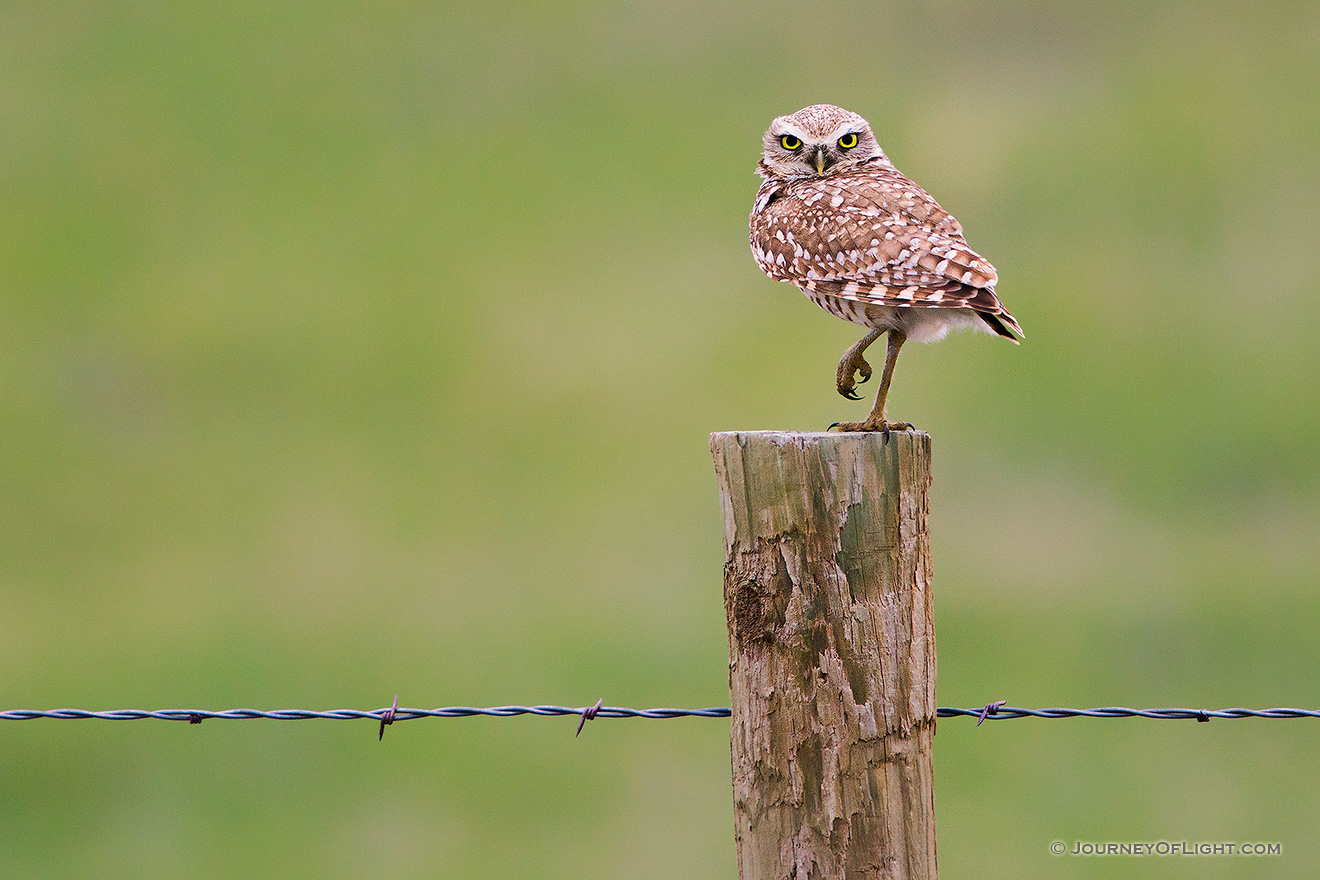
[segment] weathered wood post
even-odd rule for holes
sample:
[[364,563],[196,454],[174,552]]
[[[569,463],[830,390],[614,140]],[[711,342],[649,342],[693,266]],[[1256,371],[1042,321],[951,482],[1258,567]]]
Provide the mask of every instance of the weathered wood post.
[[731,734],[736,838],[740,880],[836,880],[860,878],[931,880],[937,876],[932,764],[936,672],[931,565],[927,527],[931,440],[925,433],[793,433],[764,431],[712,433],[711,443],[725,523],[724,597],[729,631]]

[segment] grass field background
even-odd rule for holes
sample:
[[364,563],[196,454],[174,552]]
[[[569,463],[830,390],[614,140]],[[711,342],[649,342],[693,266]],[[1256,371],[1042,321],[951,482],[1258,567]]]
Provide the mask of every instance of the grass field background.
[[[866,115],[893,161],[955,213],[1000,274],[999,294],[1029,334],[1020,349],[982,335],[904,349],[889,410],[934,436],[933,530],[941,705],[1320,706],[1320,111],[1320,11],[1312,4],[1127,3],[725,4],[0,3],[0,708],[317,708],[526,703],[707,706],[727,704],[720,521],[706,434],[722,429],[814,429],[867,411],[833,392],[834,363],[859,332],[757,272],[745,241],[760,136],[771,117],[826,100]],[[9,878],[322,877],[736,878],[726,721],[596,721],[574,741],[574,719],[422,720],[393,726],[380,744],[370,722],[0,722],[0,873]],[[1320,875],[1320,721],[1024,721],[984,724],[942,721],[935,746],[940,865],[945,877],[1296,877]],[[1052,840],[1280,841],[1280,858],[1086,859],[1049,855]]]

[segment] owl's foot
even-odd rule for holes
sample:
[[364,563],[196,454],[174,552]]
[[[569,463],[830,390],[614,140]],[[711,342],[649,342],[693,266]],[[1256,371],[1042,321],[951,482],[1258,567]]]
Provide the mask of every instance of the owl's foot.
[[[861,351],[854,347],[847,352],[839,363],[836,375],[836,386],[839,394],[850,400],[862,400],[861,396],[856,394],[854,390],[857,384],[863,384],[872,377],[872,368],[863,356]],[[861,377],[854,381],[854,375]]]
[[832,424],[827,430],[836,430],[840,432],[882,432],[886,434],[892,431],[902,431],[913,430],[914,426],[909,423],[887,421],[883,419],[869,419],[862,422],[840,422]]

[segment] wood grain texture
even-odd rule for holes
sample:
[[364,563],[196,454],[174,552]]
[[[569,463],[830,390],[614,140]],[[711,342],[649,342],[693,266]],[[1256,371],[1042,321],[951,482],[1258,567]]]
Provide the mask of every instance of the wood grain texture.
[[838,433],[729,432],[710,435],[725,525],[724,595],[729,635],[732,758],[737,850],[741,880],[841,878],[935,879],[936,863],[931,752],[936,716],[932,577],[927,522],[931,438],[920,432]]

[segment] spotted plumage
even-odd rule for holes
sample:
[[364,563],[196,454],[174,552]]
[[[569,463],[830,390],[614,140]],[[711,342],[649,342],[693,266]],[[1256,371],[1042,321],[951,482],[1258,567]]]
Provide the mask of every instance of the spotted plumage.
[[764,178],[750,218],[751,248],[758,264],[769,277],[796,285],[815,303],[838,317],[869,328],[871,332],[846,353],[837,373],[838,392],[855,400],[855,375],[868,380],[872,370],[861,354],[880,334],[889,334],[886,366],[875,408],[866,422],[841,424],[842,430],[885,430],[905,424],[885,422],[884,405],[898,350],[906,339],[935,342],[953,329],[968,328],[998,334],[1016,343],[1022,329],[995,296],[996,268],[968,246],[958,221],[940,207],[931,196],[895,169],[861,116],[831,105],[815,105],[775,120],[766,134],[758,173]]

